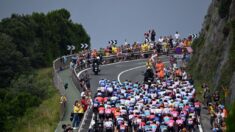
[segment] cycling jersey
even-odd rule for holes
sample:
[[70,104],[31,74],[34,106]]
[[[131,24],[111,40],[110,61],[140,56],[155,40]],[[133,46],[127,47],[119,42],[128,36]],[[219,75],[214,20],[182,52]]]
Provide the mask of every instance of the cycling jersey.
[[103,107],[99,107],[98,110],[99,114],[104,114],[105,110],[105,108]]

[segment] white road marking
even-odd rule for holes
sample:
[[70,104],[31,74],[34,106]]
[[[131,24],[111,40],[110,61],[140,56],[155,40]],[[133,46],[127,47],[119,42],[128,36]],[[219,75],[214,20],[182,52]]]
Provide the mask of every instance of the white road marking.
[[[135,60],[123,61],[121,61],[117,62],[108,64],[101,65],[101,67],[113,65],[122,63],[135,62],[135,61],[148,60],[146,59],[139,59]],[[88,68],[86,69],[85,69],[81,71],[77,74],[78,79],[82,73],[92,68]],[[158,58],[162,58],[165,56],[161,56]],[[76,74],[75,68],[74,71]]]
[[[118,79],[119,83],[121,83],[120,78],[120,76],[126,72],[140,68],[146,66],[144,65],[145,66],[140,66],[128,69],[123,71],[118,74]],[[132,62],[141,60],[145,60],[143,59],[138,59],[138,60],[124,61],[114,63],[102,65],[102,68],[104,66],[108,66],[117,64],[122,63]],[[88,68],[86,69],[85,69],[81,71],[77,74],[78,79],[82,73],[92,68]],[[198,127],[199,127],[199,131],[202,132],[203,132],[202,126],[199,124]],[[166,62],[162,62],[164,63],[168,63],[167,60]]]
[[[123,71],[118,74],[117,78],[119,83],[121,83],[120,76],[125,73],[130,71],[144,67],[146,66],[144,65],[140,66],[139,66],[128,69]],[[164,62],[162,63],[169,63],[166,61]]]
[[200,124],[198,124],[199,130],[199,132],[203,132],[203,130],[201,124],[200,118],[197,118]]
[[[131,60],[131,61],[119,61],[120,62],[110,63],[110,64],[104,64],[104,65],[101,65],[101,67],[104,67],[104,66],[110,66],[110,65],[120,64],[120,63],[128,63],[129,62],[141,61],[141,60],[145,60],[145,59],[137,59],[137,60]],[[91,68],[88,68],[81,71],[77,74],[77,76],[79,78],[82,73],[84,72],[91,69]],[[76,72],[74,71],[76,73]],[[75,69],[74,70],[75,70]]]
[[[137,61],[146,60],[144,59],[138,59],[138,60],[124,61],[114,63],[102,65],[101,67],[113,65],[121,63],[133,62]],[[82,73],[92,68],[88,68],[86,69],[85,69],[81,71],[77,74],[78,79]],[[92,124],[91,123],[94,117],[94,113],[92,116],[92,119],[89,126],[89,130],[92,126],[91,127]],[[84,122],[84,118],[81,123],[82,125]],[[76,74],[75,68],[73,69]]]
[[141,65],[143,66],[139,66],[125,70],[119,73],[117,78],[119,83],[121,84],[120,76],[126,72],[140,68],[145,67],[145,65]]

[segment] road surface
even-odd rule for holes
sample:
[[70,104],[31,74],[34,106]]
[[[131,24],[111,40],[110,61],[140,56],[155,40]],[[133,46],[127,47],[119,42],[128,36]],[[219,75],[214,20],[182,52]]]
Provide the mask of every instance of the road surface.
[[[142,59],[140,60],[136,60],[124,62],[120,62],[112,64],[104,65],[100,67],[101,71],[98,75],[94,75],[94,73],[89,69],[87,70],[90,76],[91,90],[93,95],[95,94],[98,86],[98,81],[101,79],[118,80],[122,82],[123,81],[127,80],[143,82],[143,80],[144,76],[143,76],[145,69],[145,65],[146,59]],[[67,91],[68,101],[68,103],[66,107],[66,112],[64,120],[60,122],[60,123],[57,130],[60,131],[61,125],[61,124],[66,123],[66,124],[71,123],[69,119],[70,118],[70,114],[72,111],[72,107],[73,103],[76,99],[80,99],[80,94],[73,83],[71,77],[71,72],[68,68],[67,70],[63,71],[59,74],[63,80],[69,84],[69,87]],[[204,130],[205,132],[210,131],[208,122],[209,124],[208,116],[205,110],[203,111],[202,112],[202,117],[204,118],[202,121],[203,127],[204,125]],[[90,115],[85,119],[85,123],[82,128],[81,131],[83,132],[87,132],[89,127],[92,116]],[[167,62],[169,57],[163,56],[161,58],[163,62]],[[82,70],[79,74],[85,71],[86,70]]]

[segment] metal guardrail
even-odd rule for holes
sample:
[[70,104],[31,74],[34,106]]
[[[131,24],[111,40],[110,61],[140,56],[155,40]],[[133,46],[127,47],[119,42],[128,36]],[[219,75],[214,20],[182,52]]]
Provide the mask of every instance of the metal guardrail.
[[[58,74],[58,73],[61,69],[65,69],[68,68],[69,63],[71,60],[72,55],[68,55],[70,56],[66,56],[66,57],[68,61],[65,64],[62,60],[61,57],[54,60],[53,63],[53,82],[56,88],[59,90],[60,94],[61,95],[66,96],[65,94],[64,83]],[[60,106],[60,120],[62,120],[64,116],[65,112],[66,102],[62,102]]]
[[[54,60],[53,63],[53,80],[55,87],[59,90],[60,94],[66,96],[65,94],[64,83],[63,81],[58,74],[61,70],[69,68],[70,63],[74,55],[68,55],[64,57],[66,57],[66,61],[65,63],[63,57],[60,57]],[[120,55],[117,56],[117,55],[104,56],[103,58],[104,64],[107,64],[117,62],[121,60],[129,60],[138,59],[144,57],[143,55],[146,55],[154,53],[152,52],[154,51],[144,52],[136,51],[138,52],[132,52],[124,53]],[[77,66],[79,67],[75,67],[72,71],[72,75],[71,75],[73,82],[78,90],[79,90],[81,93],[83,89],[81,87],[80,83],[80,79],[77,75],[77,71],[80,71],[77,69],[81,69],[81,67]],[[64,116],[65,112],[66,102],[62,102],[60,108],[60,120],[62,120]],[[82,121],[79,126],[78,132],[81,128],[83,124],[85,118],[87,117],[89,109],[84,114]],[[87,68],[86,66],[85,69]]]
[[[142,58],[142,57],[144,58],[147,56],[142,56],[142,54],[144,54],[149,55],[153,53],[152,51],[148,52],[143,52],[145,53],[137,52],[139,53],[135,52],[127,53],[127,54],[119,56],[113,55],[111,55],[107,57],[107,56],[103,58],[103,60],[105,63],[106,64],[114,63],[119,61],[122,60],[130,60]],[[80,70],[77,70],[77,69],[81,68],[79,67],[78,66],[76,70],[76,68],[73,70],[72,76],[72,80],[73,78],[74,83],[78,89],[80,87],[79,80],[80,80],[78,75],[77,74],[79,73],[75,72]],[[78,132],[80,132],[83,125],[84,125],[84,121],[87,117],[90,110],[89,108],[84,114],[83,118],[79,126]],[[88,107],[91,108],[91,106]],[[80,88],[79,90],[81,90]],[[136,55],[133,55],[134,54]]]

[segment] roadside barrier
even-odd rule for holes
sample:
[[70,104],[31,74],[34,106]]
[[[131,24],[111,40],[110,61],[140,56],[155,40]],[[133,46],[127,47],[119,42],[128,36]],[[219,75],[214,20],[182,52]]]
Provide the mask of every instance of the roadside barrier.
[[[70,67],[70,63],[72,59],[73,56],[76,56],[76,54],[72,55],[69,55],[61,57],[58,58],[53,61],[53,80],[54,84],[59,91],[62,97],[63,96],[67,96],[65,93],[64,84],[63,80],[60,77],[58,73],[61,71]],[[150,57],[153,52],[154,54],[154,51],[152,50],[150,51],[144,52],[138,51],[128,52],[117,55],[113,55],[105,56],[103,58],[104,65],[121,61],[131,60]],[[76,87],[81,93],[83,90],[81,86],[80,81],[81,80],[77,74],[78,74],[78,70],[79,71],[89,68],[87,64],[85,64],[85,67],[77,66],[76,66],[72,69],[71,70],[71,74],[72,80]],[[91,114],[92,114],[92,110],[90,109],[88,109],[84,114],[83,118],[79,126],[78,132],[79,131],[81,130],[83,125],[84,125],[84,119]],[[65,101],[61,103],[60,114],[60,120],[63,120],[65,112],[66,102],[67,101]]]

